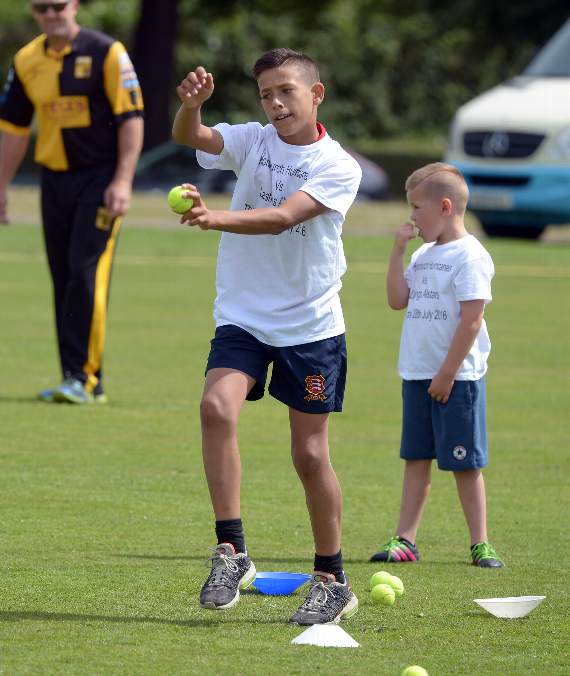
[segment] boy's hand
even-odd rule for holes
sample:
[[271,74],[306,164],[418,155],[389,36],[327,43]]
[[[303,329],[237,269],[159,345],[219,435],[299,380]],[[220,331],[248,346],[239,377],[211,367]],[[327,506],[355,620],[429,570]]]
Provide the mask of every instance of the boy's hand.
[[189,109],[199,108],[206,100],[210,98],[214,90],[214,84],[213,75],[207,72],[204,67],[198,66],[194,71],[190,71],[181,83],[175,90],[183,106]]
[[443,404],[447,404],[454,382],[454,378],[438,372],[432,380],[428,389],[428,394],[435,400]]
[[214,223],[212,216],[213,212],[208,210],[198,190],[194,185],[185,183],[181,185],[185,190],[181,196],[185,198],[192,198],[194,202],[193,207],[183,214],[180,220],[181,225],[185,223],[191,226],[197,225],[203,230],[209,229]]
[[416,237],[416,227],[410,220],[400,226],[397,230],[395,236],[395,245],[402,253],[405,252],[408,242],[412,239]]

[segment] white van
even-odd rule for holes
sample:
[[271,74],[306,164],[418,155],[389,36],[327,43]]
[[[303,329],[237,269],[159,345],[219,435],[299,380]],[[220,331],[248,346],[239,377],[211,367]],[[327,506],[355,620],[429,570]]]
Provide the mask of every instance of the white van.
[[446,161],[455,165],[463,172],[470,189],[469,208],[480,220],[486,235],[537,239],[547,225],[570,224],[570,18],[541,50],[522,74],[469,101],[458,110],[451,125]]

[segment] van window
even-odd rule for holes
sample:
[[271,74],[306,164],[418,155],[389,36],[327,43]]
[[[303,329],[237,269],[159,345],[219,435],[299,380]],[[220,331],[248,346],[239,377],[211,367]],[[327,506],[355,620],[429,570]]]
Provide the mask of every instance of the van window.
[[564,25],[538,54],[535,58],[523,72],[522,76],[535,77],[570,77],[570,19]]

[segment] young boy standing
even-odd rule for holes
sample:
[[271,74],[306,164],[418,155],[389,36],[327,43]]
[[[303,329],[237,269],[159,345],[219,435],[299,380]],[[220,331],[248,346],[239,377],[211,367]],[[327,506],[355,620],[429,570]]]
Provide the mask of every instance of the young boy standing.
[[[491,346],[484,318],[485,304],[491,301],[491,280],[494,275],[493,261],[485,248],[464,227],[464,216],[468,199],[468,188],[460,171],[448,164],[434,163],[417,169],[405,183],[412,221],[403,225],[397,231],[387,273],[387,294],[390,307],[397,310],[406,309],[400,345],[399,371],[403,381],[403,423],[400,455],[405,461],[405,466],[399,523],[395,535],[370,560],[402,563],[419,561],[419,553],[415,543],[423,509],[430,490],[432,459],[437,459],[439,469],[453,472],[470,535],[472,564],[482,567],[499,567],[503,565],[487,539],[485,486],[481,469],[487,465],[485,375]],[[403,259],[408,243],[415,235],[416,227],[425,243],[412,255],[410,264],[404,273]]]
[[207,364],[201,412],[204,467],[214,511],[217,540],[211,572],[202,589],[199,601],[204,608],[221,609],[232,607],[239,599],[239,591],[254,582],[255,568],[247,552],[240,514],[241,467],[236,429],[243,402],[262,398],[269,364],[274,364],[268,392],[288,407],[293,462],[304,488],[315,541],[314,575],[307,599],[289,620],[302,625],[338,621],[357,612],[358,602],[343,571],[341,548],[342,492],[329,458],[328,425],[330,412],[342,410],[346,371],[345,327],[338,293],[346,267],[341,238],[343,220],[356,195],[362,173],[358,165],[317,121],[317,110],[325,95],[316,64],[306,56],[288,49],[275,49],[262,56],[254,66],[261,102],[270,124],[217,125],[211,129],[201,123],[201,106],[214,92],[214,78],[202,66],[189,73],[176,90],[182,104],[173,126],[174,140],[197,149],[198,162],[205,168],[232,169],[238,178],[229,211],[210,211],[194,185],[184,184],[195,205],[180,220],[204,229],[222,231],[218,256],[214,314],[216,329]]

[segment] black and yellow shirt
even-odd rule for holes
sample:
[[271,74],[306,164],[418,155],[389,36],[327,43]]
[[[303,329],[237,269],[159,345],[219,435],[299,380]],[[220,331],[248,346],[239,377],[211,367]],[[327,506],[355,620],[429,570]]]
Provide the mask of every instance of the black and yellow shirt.
[[38,163],[52,170],[58,171],[117,162],[117,127],[124,118],[143,115],[143,102],[139,83],[131,61],[123,45],[103,33],[81,28],[73,42],[59,52],[49,48],[45,34],[41,35],[23,47],[16,55],[0,100],[0,130],[19,135],[29,135],[34,111],[37,115],[37,138],[35,158]]

